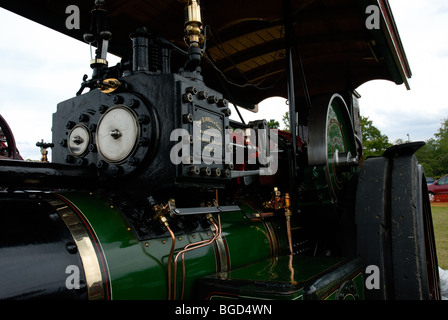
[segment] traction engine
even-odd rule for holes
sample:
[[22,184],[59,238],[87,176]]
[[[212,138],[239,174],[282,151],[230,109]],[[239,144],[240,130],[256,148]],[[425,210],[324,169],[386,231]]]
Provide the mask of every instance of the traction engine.
[[[39,163],[1,159],[0,228],[0,299],[65,298],[70,299],[288,299],[435,298],[438,294],[437,270],[421,268],[421,261],[434,261],[428,205],[425,201],[423,173],[413,155],[419,143],[393,147],[382,157],[364,160],[362,153],[357,100],[352,91],[313,96],[308,122],[298,126],[295,110],[291,109],[291,132],[270,129],[265,119],[248,122],[231,120],[232,96],[210,87],[201,71],[207,39],[202,23],[199,2],[193,0],[186,3],[185,50],[142,27],[130,35],[131,58],[109,68],[106,56],[111,35],[106,22],[107,11],[103,1],[96,1],[92,13],[92,27],[83,39],[97,48],[90,65],[93,70],[91,80],[86,75],[76,96],[58,104],[53,117],[51,162]],[[366,268],[369,264],[379,267],[380,290],[365,290]],[[415,226],[424,226],[424,237],[411,243],[399,236],[404,231],[410,238]],[[413,219],[404,221],[399,230],[392,223],[411,210]],[[403,194],[403,185],[410,186],[411,196]],[[409,254],[415,260],[403,262]]]

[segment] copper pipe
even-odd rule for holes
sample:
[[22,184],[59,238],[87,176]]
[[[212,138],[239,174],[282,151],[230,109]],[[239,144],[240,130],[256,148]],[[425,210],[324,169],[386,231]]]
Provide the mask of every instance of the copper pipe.
[[292,213],[290,209],[290,197],[289,193],[285,193],[285,198],[284,196],[285,204],[285,210],[286,224],[288,241],[289,249],[291,255],[293,255],[292,235],[291,232],[291,217]]
[[290,215],[289,217],[287,214],[286,219],[287,234],[288,240],[289,250],[291,255],[293,255],[292,237],[291,230],[291,226]]
[[[185,271],[185,267],[184,252],[182,255],[182,273],[182,284],[181,299],[183,300],[185,285],[185,275],[186,275]],[[218,214],[218,226],[216,230],[217,230],[214,237],[210,243],[210,244],[217,240],[221,235],[222,233],[221,225],[220,214]],[[216,228],[216,224],[214,223],[215,228]],[[212,223],[214,222],[211,219]]]
[[200,242],[188,244],[182,251],[178,252],[174,260],[174,272],[173,279],[174,283],[173,288],[173,299],[176,300],[177,266],[177,260],[180,254],[182,256],[183,274],[182,285],[182,289],[181,298],[183,298],[185,281],[185,262],[184,255],[186,252],[210,245],[221,235],[221,228],[220,215],[218,215],[219,226],[214,221],[210,219],[210,220],[214,226],[216,231],[214,236],[212,239],[200,241]]
[[170,228],[167,222],[165,225],[171,236],[172,242],[171,250],[170,251],[168,261],[168,285],[168,300],[172,299],[171,298],[171,263],[174,251],[175,243],[175,236],[173,232]]

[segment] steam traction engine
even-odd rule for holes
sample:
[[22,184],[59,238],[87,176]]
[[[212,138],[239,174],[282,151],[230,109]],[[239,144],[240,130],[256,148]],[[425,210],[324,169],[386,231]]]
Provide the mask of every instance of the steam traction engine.
[[[81,37],[97,50],[91,62],[92,78],[85,76],[76,96],[59,104],[53,116],[52,163],[36,163],[14,160],[1,160],[0,298],[7,299],[53,298],[82,299],[302,299],[439,299],[437,266],[430,214],[422,171],[413,155],[420,143],[392,147],[380,158],[363,160],[357,100],[354,88],[370,79],[385,78],[402,84],[409,72],[396,28],[389,33],[362,30],[362,6],[343,0],[340,9],[325,1],[297,1],[255,6],[250,1],[241,5],[246,9],[229,14],[229,2],[193,1],[135,1],[148,15],[134,13],[125,1],[106,4],[96,0],[91,15],[91,29]],[[246,122],[230,119],[232,104],[255,110],[260,99],[272,95],[287,96],[290,109],[290,132],[269,129],[265,120]],[[345,51],[326,50],[340,40],[356,50],[369,49],[378,60],[358,59],[362,51],[345,58]],[[178,5],[185,6],[184,35],[186,50],[178,45]],[[41,17],[6,0],[5,8],[45,24]],[[381,1],[384,24],[395,28],[387,1]],[[109,50],[123,56],[122,62],[109,68],[106,55]],[[320,13],[333,23],[335,39],[322,36],[326,30]],[[48,22],[62,8],[67,3],[59,1],[48,7]],[[365,286],[369,266],[374,266],[376,287]],[[136,26],[127,39],[119,33],[143,19],[149,27]],[[308,54],[314,45],[325,56],[326,64]],[[165,28],[160,33],[157,12],[165,14]],[[117,29],[117,47],[111,31],[125,20],[130,24]],[[336,58],[343,58],[344,65],[330,69]],[[61,28],[63,32],[79,39],[79,35]],[[44,5],[44,1],[34,1],[27,6]],[[396,44],[388,47],[388,39]]]

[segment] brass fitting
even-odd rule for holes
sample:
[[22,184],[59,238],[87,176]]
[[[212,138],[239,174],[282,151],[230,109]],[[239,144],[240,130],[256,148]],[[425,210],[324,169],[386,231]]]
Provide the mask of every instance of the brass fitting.
[[290,207],[290,198],[289,193],[285,193],[285,208],[289,209]]
[[202,33],[202,21],[201,16],[200,5],[198,0],[188,0],[187,5],[185,8],[185,42],[190,46],[195,46],[202,47],[204,42],[204,36]]
[[167,221],[166,217],[162,215],[159,219],[161,224],[166,225],[164,226],[169,227],[168,221]]
[[106,93],[112,93],[122,85],[120,81],[119,80],[114,78],[109,78],[111,79],[106,79],[102,81],[99,81],[98,86],[98,88],[101,92]]

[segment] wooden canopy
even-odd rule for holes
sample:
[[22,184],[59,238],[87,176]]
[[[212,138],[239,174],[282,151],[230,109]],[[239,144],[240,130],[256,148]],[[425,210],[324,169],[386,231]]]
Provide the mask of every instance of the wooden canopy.
[[[411,73],[401,41],[387,0],[291,0],[288,14],[292,22],[292,40],[296,95],[303,96],[304,91],[300,76],[300,60],[308,89],[311,95],[353,89],[370,80],[383,79],[406,85]],[[281,0],[201,0],[201,7],[203,24],[206,30],[206,44],[207,54],[201,64],[205,82],[210,86],[230,95],[234,102],[247,107],[256,104],[267,97],[276,96],[287,97],[287,69],[285,45],[285,11]],[[131,43],[129,35],[139,27],[146,26],[151,33],[162,36],[186,50],[184,42],[184,16],[185,0],[106,0],[109,28],[113,35],[110,43],[109,52],[122,56],[130,55]],[[3,0],[0,5],[6,9],[79,40],[83,42],[83,34],[90,29],[91,12],[95,0]],[[65,23],[68,16],[65,9],[70,5],[77,5],[80,10],[80,29],[67,30]],[[369,30],[366,26],[366,19],[371,15],[365,11],[370,4],[380,8],[381,28]]]

